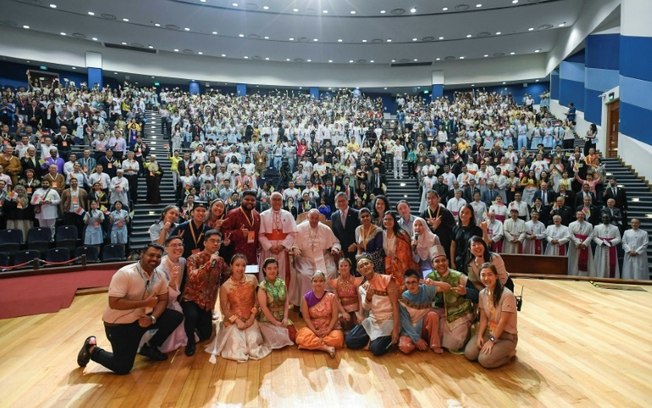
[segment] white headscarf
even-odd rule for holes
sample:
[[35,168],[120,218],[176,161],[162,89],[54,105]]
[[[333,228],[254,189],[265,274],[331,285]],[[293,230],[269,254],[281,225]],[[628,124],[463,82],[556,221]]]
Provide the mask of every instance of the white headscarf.
[[434,250],[436,245],[441,245],[440,241],[437,235],[431,232],[430,228],[427,223],[425,219],[419,217],[415,217],[413,224],[413,228],[417,223],[421,223],[423,225],[425,232],[424,234],[419,234],[417,241],[416,252],[421,260],[431,260]]

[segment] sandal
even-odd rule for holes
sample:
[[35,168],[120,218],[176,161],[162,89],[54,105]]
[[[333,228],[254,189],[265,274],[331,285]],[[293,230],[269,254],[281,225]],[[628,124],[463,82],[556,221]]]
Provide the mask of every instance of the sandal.
[[92,346],[96,346],[96,340],[95,336],[90,336],[86,338],[86,339],[83,345],[78,354],[77,358],[77,362],[80,367],[85,367],[91,359],[91,354],[90,349]]

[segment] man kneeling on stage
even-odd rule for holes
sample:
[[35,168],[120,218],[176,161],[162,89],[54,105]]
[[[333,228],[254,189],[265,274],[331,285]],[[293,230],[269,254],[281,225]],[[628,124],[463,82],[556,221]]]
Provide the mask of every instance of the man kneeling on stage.
[[112,278],[109,288],[109,305],[103,316],[106,335],[111,343],[113,352],[108,352],[97,346],[95,335],[87,337],[76,359],[80,367],[85,367],[91,359],[120,375],[128,374],[133,366],[139,344],[144,333],[151,329],[158,329],[155,335],[140,348],[140,354],[156,361],[167,360],[167,355],[160,352],[158,348],[184,319],[182,313],[166,308],[168,301],[168,282],[164,274],[156,269],[160,263],[164,248],[157,244],[149,244],[143,251],[139,262],[125,266],[117,271]]

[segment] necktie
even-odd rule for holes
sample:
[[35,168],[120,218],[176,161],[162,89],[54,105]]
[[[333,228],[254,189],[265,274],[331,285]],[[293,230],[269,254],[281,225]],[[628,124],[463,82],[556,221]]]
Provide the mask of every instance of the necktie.
[[543,189],[541,192],[542,200],[542,202],[544,206],[547,205],[547,195]]
[[345,228],[347,213],[347,212],[348,211],[344,210],[341,215],[341,220],[343,228]]

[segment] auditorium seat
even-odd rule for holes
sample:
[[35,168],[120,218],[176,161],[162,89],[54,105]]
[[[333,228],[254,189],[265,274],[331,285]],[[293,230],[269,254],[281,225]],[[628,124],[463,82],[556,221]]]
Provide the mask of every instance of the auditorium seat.
[[0,269],[11,265],[10,259],[10,255],[7,253],[0,253]]
[[[65,262],[71,259],[70,254],[70,250],[67,248],[52,248],[47,251],[45,257],[45,261],[50,262],[55,262],[59,263],[61,262]],[[59,265],[51,265],[54,266],[61,266]]]
[[[75,253],[75,257],[79,257],[86,254],[86,263],[96,263],[100,261],[99,257],[100,253],[100,246],[82,246],[76,248]],[[81,263],[81,258],[75,262],[79,264]]]
[[104,246],[102,253],[102,262],[113,262],[122,261],[126,260],[125,251],[125,246],[120,244],[110,244]]
[[27,250],[36,250],[43,254],[50,248],[51,232],[49,228],[34,227],[28,231],[27,242]]
[[[23,250],[15,253],[13,259],[13,265],[19,265],[33,260],[40,257],[40,251],[36,250]],[[31,268],[31,265],[26,265],[22,268]]]
[[72,225],[63,225],[56,228],[55,241],[56,239],[56,248],[67,248],[73,252],[77,246],[78,242],[78,231],[76,226]]
[[6,253],[10,254],[19,251],[23,243],[23,234],[21,230],[13,229],[5,229],[0,231],[0,253]]

